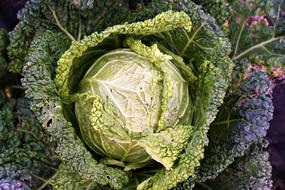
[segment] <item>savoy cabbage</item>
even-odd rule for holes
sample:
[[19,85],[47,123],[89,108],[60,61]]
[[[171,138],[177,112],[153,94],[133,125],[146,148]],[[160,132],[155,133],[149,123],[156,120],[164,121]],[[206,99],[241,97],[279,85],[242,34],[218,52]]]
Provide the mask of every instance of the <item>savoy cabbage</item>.
[[[220,188],[251,189],[270,188],[272,184],[270,179],[271,167],[268,161],[268,154],[263,150],[267,143],[263,140],[272,118],[273,108],[271,99],[272,85],[263,67],[252,66],[245,74],[240,74],[238,63],[233,74],[233,60],[237,63],[236,56],[232,57],[231,42],[218,25],[214,18],[204,12],[201,7],[188,0],[169,1],[163,0],[142,1],[110,0],[106,1],[72,0],[30,0],[18,15],[20,22],[9,35],[10,42],[3,41],[7,47],[3,60],[5,70],[22,76],[21,82],[25,91],[25,96],[31,106],[31,113],[42,126],[35,126],[46,134],[39,141],[44,140],[52,151],[42,153],[34,158],[41,158],[43,153],[49,164],[49,176],[39,177],[42,181],[41,188],[50,183],[50,188],[57,190],[72,189],[199,189]],[[0,178],[0,185],[13,187],[20,182],[28,188],[36,188],[24,180],[4,176]],[[227,7],[225,14],[217,18],[220,25],[233,11],[228,1],[214,2],[210,5]],[[34,176],[35,170],[27,168],[25,176]],[[236,73],[245,77],[237,83]],[[0,117],[0,121],[10,122]],[[231,85],[232,75],[235,83]]]

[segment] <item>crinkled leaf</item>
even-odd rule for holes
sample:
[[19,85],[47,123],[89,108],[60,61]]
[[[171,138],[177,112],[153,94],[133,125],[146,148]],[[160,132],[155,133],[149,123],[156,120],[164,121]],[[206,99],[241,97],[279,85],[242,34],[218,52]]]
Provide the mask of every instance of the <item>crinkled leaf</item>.
[[[232,164],[219,175],[216,179],[207,181],[204,185],[203,182],[200,187],[205,187],[223,190],[234,189],[232,190],[251,189],[259,189],[268,190],[272,189],[272,185],[271,174],[272,168],[269,161],[269,154],[260,147],[253,145],[250,151],[240,158],[236,159],[234,163]],[[194,189],[199,189],[198,187]]]
[[103,188],[99,188],[99,187],[95,181],[82,179],[75,171],[70,170],[70,168],[66,166],[64,165],[66,164],[61,164],[57,170],[56,174],[49,179],[47,183],[52,184],[52,189],[55,190],[68,190],[72,189],[89,190],[94,190],[105,189]]
[[232,11],[231,2],[235,0],[210,0],[212,1],[206,0],[193,0],[193,2],[198,3],[196,4],[201,5],[203,10],[204,10],[216,19],[219,25],[226,24],[227,19],[229,19],[232,14]]
[[175,161],[181,152],[182,152],[190,138],[192,133],[193,127],[191,126],[181,125],[179,125],[174,128],[168,128],[158,133],[155,133],[139,140],[137,144],[145,148],[148,153],[152,156],[152,158],[158,162],[162,163],[167,170],[171,169]]
[[43,135],[42,130],[36,118],[29,108],[30,105],[28,100],[20,98],[18,100],[12,99],[7,100],[0,105],[0,179],[1,188],[16,188],[17,184],[21,184],[21,186],[25,190],[39,188],[45,185],[45,180],[49,178],[54,172],[53,168],[57,166],[57,160],[53,156],[52,145],[45,142],[46,140]]
[[[34,36],[47,30],[50,30],[56,32],[63,32],[71,40],[79,40],[86,35],[88,35],[96,31],[100,31],[109,26],[123,22],[129,15],[130,10],[127,2],[123,0],[101,1],[83,1],[61,0],[56,1],[54,0],[35,0],[31,1],[28,1],[25,6],[18,14],[19,23],[10,34],[10,38],[11,42],[8,49],[8,54],[11,61],[9,64],[9,72],[20,73],[24,63],[28,60],[29,48],[34,38]],[[114,7],[116,7],[116,14],[109,12]]]
[[269,122],[273,116],[273,107],[272,100],[270,95],[271,91],[271,83],[265,71],[256,70],[252,72],[250,76],[243,82],[237,91],[226,98],[224,104],[221,108],[216,120],[212,124],[209,133],[209,138],[210,142],[205,153],[206,155],[199,170],[199,174],[202,181],[214,178],[222,171],[234,162],[234,158],[243,156],[250,145],[256,143],[263,138],[264,138],[269,127]]

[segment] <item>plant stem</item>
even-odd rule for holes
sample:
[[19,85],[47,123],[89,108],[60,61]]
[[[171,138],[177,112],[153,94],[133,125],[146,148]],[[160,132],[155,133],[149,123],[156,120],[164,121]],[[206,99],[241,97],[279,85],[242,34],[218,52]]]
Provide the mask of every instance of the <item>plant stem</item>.
[[180,55],[182,58],[183,56],[187,50],[190,45],[193,41],[196,36],[204,26],[206,23],[206,21],[202,23],[199,27],[194,33],[191,37],[187,42],[185,46],[181,52]]
[[242,57],[248,53],[256,49],[264,46],[265,45],[269,44],[273,42],[281,39],[285,37],[283,36],[278,36],[280,37],[276,37],[265,41],[261,43],[255,45],[250,48],[249,48],[238,55],[233,57],[233,58],[231,59],[236,60]]
[[55,11],[50,7],[49,6],[50,11],[51,11],[54,18],[58,27],[73,41],[76,41],[76,39],[63,27],[59,21]]
[[233,120],[229,120],[217,122],[213,122],[212,126],[213,124],[213,126],[220,125],[228,124],[234,122],[241,121],[241,119],[231,119]]

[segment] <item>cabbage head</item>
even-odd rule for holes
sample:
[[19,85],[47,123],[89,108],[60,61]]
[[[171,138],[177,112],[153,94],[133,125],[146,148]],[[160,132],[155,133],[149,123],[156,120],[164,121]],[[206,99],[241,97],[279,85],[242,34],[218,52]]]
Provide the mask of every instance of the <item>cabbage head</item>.
[[[173,156],[177,157],[180,152],[185,146],[191,135],[192,127],[185,122],[190,116],[189,111],[190,109],[189,104],[188,85],[175,65],[170,61],[168,56],[161,54],[161,60],[156,57],[143,57],[139,51],[137,53],[129,49],[119,49],[107,53],[98,58],[86,73],[79,85],[79,91],[77,100],[75,102],[75,110],[76,116],[83,138],[90,148],[100,155],[110,158],[105,161],[113,165],[123,166],[125,170],[138,168],[144,165],[153,159],[170,169],[173,164]],[[163,146],[169,146],[170,153],[164,151]],[[181,136],[175,135],[176,132],[181,133]],[[157,54],[161,53],[156,48]]]

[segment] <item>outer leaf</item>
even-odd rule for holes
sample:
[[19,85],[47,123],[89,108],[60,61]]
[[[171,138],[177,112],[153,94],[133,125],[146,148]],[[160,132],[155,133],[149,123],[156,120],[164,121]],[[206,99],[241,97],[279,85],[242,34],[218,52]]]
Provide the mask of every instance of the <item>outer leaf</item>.
[[192,130],[193,130],[191,126],[179,125],[174,128],[169,128],[154,134],[141,139],[138,141],[138,145],[139,145],[145,148],[147,152],[151,155],[153,159],[163,164],[166,169],[167,170],[171,169],[176,159],[186,146],[192,134]]
[[[183,10],[189,15],[191,15],[191,19],[193,27],[191,32],[189,36],[186,35],[182,37],[183,36],[173,34],[173,38],[180,39],[175,42],[175,44],[178,48],[174,52],[178,51],[177,55],[183,55],[185,52],[185,56],[191,55],[194,58],[193,63],[195,64],[195,60],[207,60],[213,63],[213,64],[219,71],[220,75],[217,75],[213,85],[214,85],[214,92],[211,98],[210,105],[207,110],[207,124],[211,123],[215,117],[217,112],[217,107],[223,102],[223,98],[225,95],[225,90],[231,80],[231,75],[233,67],[232,61],[228,57],[231,50],[229,42],[220,29],[215,23],[214,19],[205,14],[199,7],[190,1],[185,0],[177,3],[174,10]],[[183,44],[187,46],[178,47],[182,44]],[[165,38],[170,42],[171,42],[171,39]],[[167,46],[171,47],[171,43]]]
[[[127,1],[122,0],[100,1],[84,1],[62,0],[30,0],[18,14],[19,23],[10,34],[11,43],[9,44],[8,53],[11,63],[9,63],[9,72],[20,73],[24,64],[28,59],[29,47],[35,35],[42,32],[49,30],[57,32],[62,32],[72,40],[80,40],[83,36],[88,35],[96,31],[102,30],[109,26],[123,22],[129,15],[129,7]],[[116,14],[111,13],[109,10],[116,6]]]
[[[269,154],[260,147],[252,146],[249,153],[238,159],[224,171],[214,180],[210,180],[206,184],[202,184],[208,188],[212,187],[215,189],[226,190],[231,189],[235,190],[248,189],[256,189],[268,190],[272,189],[272,185],[271,174],[272,169],[269,160]],[[204,189],[202,188],[196,188],[199,189]]]
[[32,105],[32,109],[35,110],[40,121],[47,130],[51,136],[52,140],[56,139],[57,145],[56,152],[62,160],[68,163],[69,169],[77,171],[80,177],[89,180],[94,180],[98,183],[104,185],[108,184],[115,188],[121,188],[123,184],[127,181],[125,174],[116,169],[110,168],[102,164],[99,164],[92,156],[84,146],[80,139],[76,137],[72,124],[65,119],[61,102],[57,94],[58,93],[52,78],[54,71],[54,62],[68,46],[68,42],[65,36],[60,33],[47,32],[40,35],[33,41],[31,53],[29,55],[29,61],[24,70],[25,77],[23,80],[23,85],[28,87],[27,94],[30,98],[33,98]]
[[232,14],[232,10],[231,3],[233,0],[210,0],[212,1],[204,0],[194,0],[192,1],[202,6],[203,11],[204,10],[212,16],[217,20],[218,24],[223,25]]
[[26,190],[39,188],[45,185],[44,180],[50,177],[53,173],[53,169],[57,164],[56,159],[52,158],[53,154],[51,145],[44,142],[46,140],[43,136],[40,126],[33,113],[29,109],[29,102],[25,99],[17,99],[19,100],[10,99],[10,101],[3,104],[5,105],[0,105],[0,151],[1,149],[0,158],[0,187],[12,189],[18,187]]
[[84,190],[94,190],[105,189],[99,187],[96,182],[88,180],[83,179],[75,172],[69,169],[71,168],[68,167],[64,165],[66,164],[61,164],[56,173],[53,177],[48,180],[48,184],[52,184],[52,189],[55,190],[73,190],[77,189]]
[[[269,122],[273,116],[273,108],[272,101],[270,97],[271,89],[271,83],[265,71],[261,71],[257,70],[252,72],[250,76],[245,80],[237,91],[226,99],[216,119],[212,124],[209,132],[210,140],[209,146],[206,149],[206,156],[202,163],[199,173],[200,177],[200,180],[213,179],[222,171],[234,162],[234,158],[243,156],[250,145],[256,143],[260,140],[265,137],[267,129],[269,128]],[[232,105],[236,105],[233,108]]]

